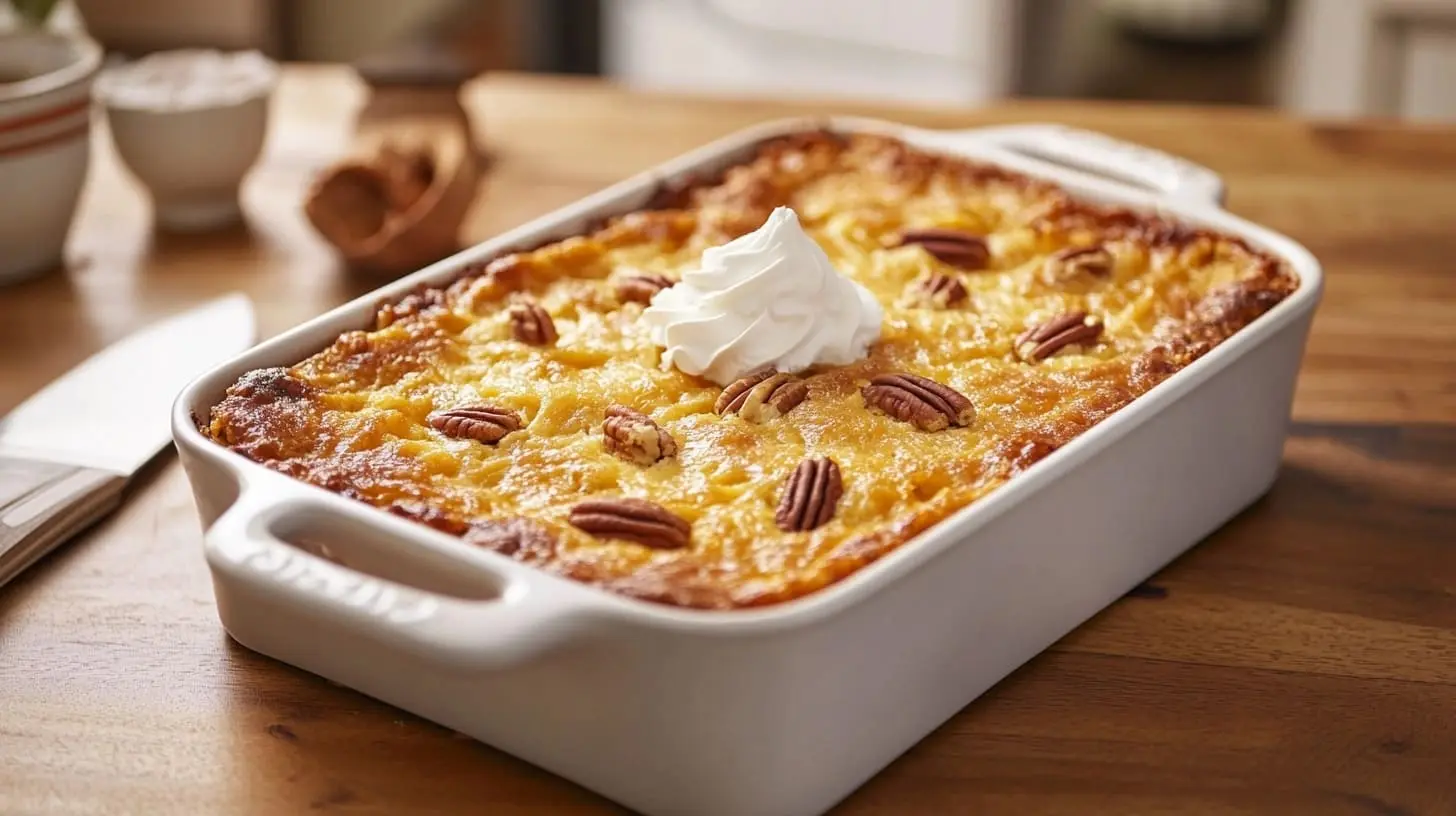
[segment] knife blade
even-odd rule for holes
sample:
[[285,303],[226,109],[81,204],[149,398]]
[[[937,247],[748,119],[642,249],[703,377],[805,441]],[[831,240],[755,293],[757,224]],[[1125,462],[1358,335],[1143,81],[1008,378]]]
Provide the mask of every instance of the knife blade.
[[231,294],[144,328],[106,348],[36,393],[0,420],[0,587],[68,538],[116,508],[128,478],[171,443],[169,416],[172,402],[186,383],[214,365],[250,347],[256,338],[251,302],[241,294]]

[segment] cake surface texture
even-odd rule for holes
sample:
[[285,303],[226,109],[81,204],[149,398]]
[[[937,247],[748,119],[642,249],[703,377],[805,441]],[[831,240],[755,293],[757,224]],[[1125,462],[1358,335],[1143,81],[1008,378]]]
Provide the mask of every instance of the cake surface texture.
[[[375,320],[291,367],[249,371],[200,424],[210,439],[276,471],[417,521],[547,571],[645,601],[702,609],[752,608],[797,599],[842,579],[996,489],[1221,343],[1294,292],[1299,281],[1283,262],[1236,239],[1134,211],[1082,203],[1052,184],[986,165],[914,149],[891,137],[811,131],[773,139],[719,175],[664,191],[645,209],[609,219],[588,233],[463,268],[453,281],[380,306]],[[760,372],[725,386],[665,366],[641,315],[654,296],[695,266],[704,250],[758,229],[777,207],[790,207],[839,272],[868,289],[885,309],[881,334],[859,362],[788,373]]]

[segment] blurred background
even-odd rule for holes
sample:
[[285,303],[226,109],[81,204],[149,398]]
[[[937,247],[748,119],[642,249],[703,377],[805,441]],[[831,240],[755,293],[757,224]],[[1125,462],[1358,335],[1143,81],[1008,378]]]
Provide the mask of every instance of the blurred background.
[[1456,121],[1456,0],[794,0],[206,0],[65,0],[56,23],[81,22],[104,46],[127,55],[183,46],[257,48],[279,59],[356,62],[376,78],[449,82],[481,72],[498,70],[603,75],[642,88],[731,95],[845,97],[966,105],[1008,96],[1112,99],[1267,106],[1320,117],[1380,116],[1422,121]]

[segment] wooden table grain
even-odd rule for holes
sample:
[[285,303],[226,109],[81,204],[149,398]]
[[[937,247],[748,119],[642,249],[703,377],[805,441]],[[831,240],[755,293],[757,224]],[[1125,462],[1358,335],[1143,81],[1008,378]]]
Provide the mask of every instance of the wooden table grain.
[[[1227,177],[1230,209],[1303,241],[1328,267],[1328,292],[1307,350],[1283,472],[1269,495],[1159,575],[1148,590],[1119,602],[971,705],[844,802],[836,814],[1371,814],[1456,814],[1456,131],[1379,124],[1317,125],[1250,110],[1017,102],[972,112],[639,96],[591,82],[499,76],[472,83],[461,98],[493,162],[467,229],[478,240],[735,128],[784,114],[842,111],[940,127],[1048,119],[1093,128],[1190,157]],[[200,529],[184,476],[169,452],[142,473],[122,510],[0,592],[0,814],[621,813],[615,805],[501,753],[233,644],[219,626],[199,546]],[[189,238],[152,235],[148,204],[101,141],[64,273],[0,291],[0,411],[105,345],[149,321],[234,288],[253,295],[267,337],[373,286],[343,271],[300,214],[301,195],[313,174],[347,147],[365,92],[340,68],[290,68],[278,97],[268,151],[244,189],[248,228]],[[405,108],[442,101],[423,92],[392,101]]]

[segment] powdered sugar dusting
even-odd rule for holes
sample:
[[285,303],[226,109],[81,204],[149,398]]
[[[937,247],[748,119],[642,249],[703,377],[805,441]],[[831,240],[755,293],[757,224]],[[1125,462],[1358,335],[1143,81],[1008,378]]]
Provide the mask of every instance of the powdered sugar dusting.
[[200,49],[184,49],[156,53],[105,71],[97,80],[96,93],[105,104],[116,107],[164,111],[213,107],[238,103],[267,93],[276,81],[278,70],[275,63],[258,51],[225,52]]

